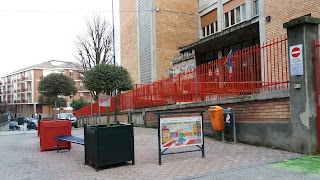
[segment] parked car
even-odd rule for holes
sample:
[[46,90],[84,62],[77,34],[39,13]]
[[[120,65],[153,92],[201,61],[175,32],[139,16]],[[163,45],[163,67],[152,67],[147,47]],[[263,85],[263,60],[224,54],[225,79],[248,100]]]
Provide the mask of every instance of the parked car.
[[10,121],[9,126],[9,130],[18,130],[19,128],[18,122],[16,121]]
[[31,119],[30,119],[27,125],[27,128],[28,130],[33,129],[37,130],[38,128],[38,119],[33,118]]
[[28,122],[34,118],[29,117],[25,117],[24,120],[25,123],[30,123]]
[[76,117],[71,113],[61,113],[57,115],[58,119],[63,120],[70,120],[72,124],[73,127],[77,128],[78,126],[78,122]]

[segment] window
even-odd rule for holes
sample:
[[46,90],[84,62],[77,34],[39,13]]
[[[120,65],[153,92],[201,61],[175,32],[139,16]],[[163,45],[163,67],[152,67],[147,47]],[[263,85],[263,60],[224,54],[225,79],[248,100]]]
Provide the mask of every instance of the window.
[[202,30],[202,37],[205,37],[205,27],[203,27]]
[[214,30],[214,23],[213,23],[210,25],[211,29],[211,33],[212,35],[215,31]]
[[259,1],[257,0],[253,0],[253,16],[259,15]]
[[237,7],[236,10],[236,23],[240,23],[241,21],[241,12],[240,7]]
[[225,14],[225,27],[229,27],[229,12],[228,12],[226,13]]
[[230,15],[231,13],[231,26],[235,24],[235,10],[233,10],[235,9],[231,10]]
[[242,21],[245,21],[246,19],[246,7],[244,3],[241,7],[242,11],[241,10],[242,16]]
[[80,92],[80,97],[83,97],[84,95],[84,93],[82,92]]
[[215,32],[218,32],[218,22],[216,20],[215,25]]
[[230,10],[231,11],[226,12],[224,17],[225,19],[225,28],[232,26],[241,22],[245,20],[246,18],[246,13],[245,4],[244,4],[240,6],[239,6],[234,9]]
[[217,21],[217,9],[215,9],[205,14],[200,17],[201,24],[202,38],[210,35],[217,32],[217,28],[215,28],[215,25]]
[[211,32],[210,30],[211,33],[209,34],[213,34],[217,32],[218,30],[218,24],[216,20],[215,22],[213,22],[210,26]]
[[73,70],[70,70],[69,73],[70,73],[70,77],[73,77]]

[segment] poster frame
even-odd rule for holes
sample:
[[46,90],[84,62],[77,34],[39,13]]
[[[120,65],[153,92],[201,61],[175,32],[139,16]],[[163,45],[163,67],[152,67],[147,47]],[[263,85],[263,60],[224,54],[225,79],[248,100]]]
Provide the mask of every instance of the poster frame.
[[[195,110],[193,111],[174,111],[164,112],[160,112],[154,113],[157,115],[158,127],[158,151],[159,165],[163,164],[162,163],[162,159],[161,159],[163,155],[167,155],[174,154],[191,152],[200,151],[202,152],[202,158],[206,157],[205,156],[205,154],[204,143],[205,145],[203,133],[204,132],[203,125],[203,113],[206,111],[202,110]],[[171,114],[176,114],[174,115],[181,114],[200,114],[201,120],[201,134],[202,144],[200,145],[193,145],[199,149],[183,151],[173,152],[165,152],[171,147],[166,148],[162,148],[161,131],[161,116],[164,115],[168,115]],[[182,117],[184,116],[179,116]],[[189,117],[191,116],[186,116]],[[185,115],[184,117],[186,117]]]

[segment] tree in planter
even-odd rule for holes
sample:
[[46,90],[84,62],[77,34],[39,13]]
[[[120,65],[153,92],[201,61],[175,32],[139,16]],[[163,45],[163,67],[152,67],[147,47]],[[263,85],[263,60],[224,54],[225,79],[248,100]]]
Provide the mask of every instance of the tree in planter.
[[[127,70],[126,69],[121,67],[122,66],[107,64],[99,64],[90,69],[91,70],[86,71],[84,78],[84,84],[87,90],[94,91],[96,95],[98,95],[101,93],[105,93],[109,95],[110,95],[112,91],[117,90],[121,92],[121,91],[125,91],[133,89],[133,85],[132,80]],[[94,99],[97,100],[98,96],[95,96]],[[108,125],[109,123],[109,116],[108,118]]]
[[83,107],[89,104],[90,103],[84,100],[82,99],[84,98],[80,98],[80,99],[72,101],[72,103],[70,103],[70,106],[75,110],[81,109]]
[[[51,118],[51,113],[50,109],[56,107],[55,106],[55,97],[51,97],[49,98],[41,94],[40,94],[38,98],[38,103],[42,105],[49,105],[50,108],[49,109],[49,115]],[[67,107],[67,104],[65,99],[60,97],[58,97],[57,102],[57,107],[59,108],[63,107]]]
[[[114,49],[113,42],[113,29],[109,22],[103,17],[99,15],[95,15],[92,19],[86,19],[86,29],[84,33],[77,35],[75,44],[76,44],[77,53],[75,57],[80,64],[81,64],[85,74],[87,70],[88,70],[99,64],[111,64],[113,59],[114,54],[113,47]],[[95,91],[91,91],[92,97],[98,97]]]
[[75,86],[75,82],[69,77],[62,74],[57,73],[53,73],[44,77],[40,82],[38,87],[38,91],[44,96],[49,98],[53,98],[55,102],[55,115],[54,120],[56,121],[57,116],[56,118],[57,113],[56,111],[57,107],[58,95],[64,96],[68,96],[72,95],[77,92],[77,90]]

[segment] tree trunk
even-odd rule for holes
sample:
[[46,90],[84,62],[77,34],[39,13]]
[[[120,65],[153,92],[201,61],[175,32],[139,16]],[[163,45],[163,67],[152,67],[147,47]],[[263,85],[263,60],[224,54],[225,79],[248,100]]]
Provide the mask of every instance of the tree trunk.
[[51,105],[47,105],[49,106],[49,117],[51,117]]
[[106,108],[108,109],[107,116],[107,125],[110,126],[110,106]]
[[57,117],[57,97],[55,97],[55,111],[54,120],[56,123]]

